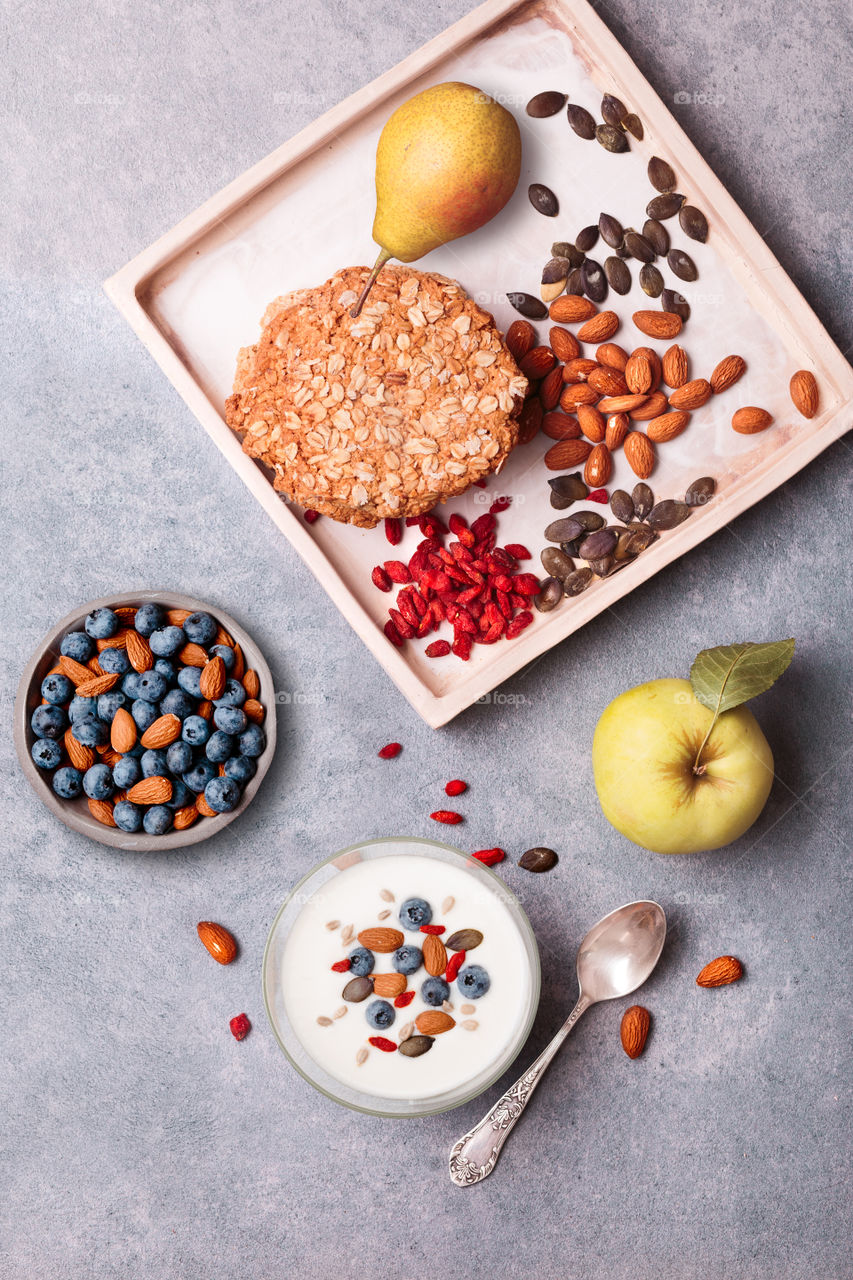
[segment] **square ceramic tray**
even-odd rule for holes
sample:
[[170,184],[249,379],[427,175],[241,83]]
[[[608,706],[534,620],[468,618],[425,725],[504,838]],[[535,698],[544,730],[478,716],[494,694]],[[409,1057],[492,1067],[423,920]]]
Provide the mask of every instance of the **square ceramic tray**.
[[[217,194],[109,280],[105,288],[198,419],[419,714],[433,727],[447,721],[788,479],[850,427],[853,372],[762,240],[602,21],[583,0],[489,0],[416,53],[330,111]],[[675,220],[668,225],[675,244],[688,249],[699,267],[699,281],[683,289],[693,309],[681,341],[690,354],[692,376],[706,376],[723,355],[740,353],[749,367],[738,386],[696,412],[686,433],[662,448],[650,483],[658,497],[679,497],[692,479],[709,473],[718,479],[717,497],[624,570],[536,620],[517,640],[475,649],[471,662],[425,659],[423,640],[395,650],[382,634],[389,598],[371,586],[370,568],[390,556],[408,558],[421,535],[410,528],[400,549],[391,552],[381,528],[368,532],[322,519],[308,527],[299,508],[284,503],[223,421],[239,347],[256,340],[265,305],[280,293],[322,282],[342,265],[372,262],[373,164],[376,141],[387,116],[406,98],[433,83],[464,80],[488,91],[513,111],[522,128],[524,155],[519,189],[501,215],[480,232],[435,251],[416,265],[456,277],[505,330],[515,315],[504,298],[508,290],[535,292],[553,239],[569,239],[606,209],[627,225],[641,225],[652,190],[645,175],[648,158],[657,153],[674,164],[680,189],[705,212],[712,228],[707,245],[684,240]],[[500,494],[512,495],[513,505],[499,520],[499,542],[524,542],[538,558],[544,526],[552,517],[542,456],[550,442],[542,436],[517,451],[485,491],[474,489],[441,511],[477,516]],[[561,89],[597,115],[603,91],[617,93],[644,121],[645,139],[618,156],[573,135],[563,114],[533,121],[523,111],[528,98],[547,87]],[[798,368],[814,369],[821,391],[819,414],[809,422],[795,413],[788,396],[789,375]],[[633,310],[655,306],[634,283],[629,296],[607,300],[623,321],[615,340],[631,347],[649,343],[630,324]],[[774,426],[756,437],[737,436],[730,428],[731,413],[743,404],[764,405],[774,416]],[[525,194],[530,181],[546,182],[560,197],[560,214],[549,220],[534,211]],[[631,487],[635,479],[619,453],[610,487]]]

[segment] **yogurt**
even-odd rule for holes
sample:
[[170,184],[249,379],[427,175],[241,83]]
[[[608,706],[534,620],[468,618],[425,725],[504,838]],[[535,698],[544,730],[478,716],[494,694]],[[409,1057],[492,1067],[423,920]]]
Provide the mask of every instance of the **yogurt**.
[[[435,858],[392,853],[348,866],[307,898],[290,930],[281,958],[281,992],[290,1023],[302,1046],[321,1068],[348,1086],[374,1096],[412,1101],[435,1098],[470,1083],[472,1090],[511,1049],[530,1012],[533,982],[524,937],[500,892],[476,878],[462,863],[457,866]],[[413,919],[400,920],[401,907],[412,899],[423,900],[432,912],[427,927],[445,943],[462,930],[476,930],[483,938],[466,955],[444,1005],[431,1003],[421,992],[430,975],[423,963],[405,977],[405,993],[383,1000],[394,1016],[390,1025],[372,1026],[367,1014],[379,997],[372,992],[356,1003],[342,994],[363,965],[339,972],[368,930],[395,930],[402,934],[402,946],[423,949],[427,935]],[[432,1036],[427,1051],[416,1057],[399,1052],[400,1041],[421,1034],[419,1016],[442,1012],[448,1029]],[[397,973],[394,951],[374,951],[370,980]],[[394,1045],[393,1052],[371,1044],[372,1037]],[[482,970],[487,975],[488,989],[482,994]],[[465,989],[466,971],[477,966]],[[447,962],[453,962],[454,950],[447,949]]]

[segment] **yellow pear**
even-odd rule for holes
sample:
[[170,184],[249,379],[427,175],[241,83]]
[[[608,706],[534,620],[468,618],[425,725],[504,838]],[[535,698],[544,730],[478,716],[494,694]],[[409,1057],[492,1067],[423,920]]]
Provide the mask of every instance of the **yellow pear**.
[[518,182],[521,164],[521,140],[518,125],[511,113],[482,90],[462,82],[447,82],[432,87],[407,100],[395,111],[384,126],[377,146],[376,167],[377,206],[372,235],[381,250],[364,290],[352,313],[357,316],[382,266],[391,258],[411,263],[438,246],[472,232],[494,217],[510,199]]

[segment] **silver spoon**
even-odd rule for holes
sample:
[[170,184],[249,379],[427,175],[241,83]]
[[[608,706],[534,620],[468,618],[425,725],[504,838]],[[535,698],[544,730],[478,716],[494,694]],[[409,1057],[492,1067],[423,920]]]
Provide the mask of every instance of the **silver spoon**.
[[576,1022],[589,1006],[597,1002],[626,996],[643,984],[651,974],[661,954],[666,934],[666,918],[663,910],[656,902],[643,900],[625,905],[610,913],[592,927],[581,943],[577,960],[579,999],[563,1026],[525,1074],[504,1094],[479,1123],[454,1145],[450,1154],[450,1178],[458,1186],[469,1186],[481,1181],[492,1172],[505,1142],[547,1068]]

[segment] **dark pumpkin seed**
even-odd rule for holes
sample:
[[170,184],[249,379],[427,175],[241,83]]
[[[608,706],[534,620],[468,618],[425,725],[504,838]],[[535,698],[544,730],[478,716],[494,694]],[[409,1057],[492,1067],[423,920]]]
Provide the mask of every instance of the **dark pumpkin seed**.
[[647,295],[653,298],[660,297],[664,287],[663,277],[659,269],[653,263],[647,263],[642,266],[639,276],[639,282],[642,289]]
[[452,951],[469,951],[474,949],[483,942],[483,933],[471,927],[454,932],[447,940],[445,946]]
[[713,498],[716,488],[716,481],[711,477],[703,477],[691,483],[685,494],[685,503],[691,508],[704,505]]
[[629,228],[625,233],[624,241],[625,245],[632,257],[644,263],[652,262],[656,256],[653,246],[644,236]]
[[594,303],[601,303],[607,298],[608,286],[607,278],[600,264],[587,256],[580,270],[585,293]]
[[434,1042],[434,1037],[422,1035],[412,1035],[398,1045],[398,1052],[404,1056],[413,1057],[419,1057],[430,1050]]
[[571,518],[579,524],[584,532],[589,533],[594,532],[604,527],[605,523],[604,517],[600,513],[589,510],[582,510],[575,513]]
[[554,850],[546,847],[535,847],[526,851],[519,860],[518,865],[525,870],[536,873],[546,872],[554,867],[558,861],[558,856]]
[[649,161],[647,170],[650,183],[658,192],[667,193],[674,191],[676,183],[675,173],[670,164],[659,157],[653,156]]
[[597,242],[599,235],[599,229],[597,225],[591,225],[582,229],[578,234],[576,238],[576,246],[578,250],[585,254],[589,252]]
[[621,521],[627,525],[634,517],[634,504],[629,494],[625,490],[618,489],[611,492],[610,503],[610,507],[612,512],[616,519]]
[[612,248],[616,248],[621,244],[624,232],[621,223],[613,216],[602,212],[600,215],[598,225],[601,238]]
[[596,559],[588,561],[588,566],[596,576],[601,577],[607,576],[614,563],[613,556],[604,556]]
[[640,117],[635,113],[629,113],[624,119],[622,123],[625,130],[638,140],[642,140],[644,136],[644,128]]
[[582,477],[581,472],[576,472],[553,477],[548,480],[549,485],[554,493],[566,498],[571,502],[585,500],[589,493],[589,489]]
[[648,516],[648,523],[651,528],[656,531],[672,529],[684,521],[691,513],[691,509],[686,503],[667,499],[659,502],[653,507]]
[[549,496],[549,500],[551,508],[558,511],[566,510],[571,505],[573,500],[570,498],[564,497],[552,490]]
[[545,528],[544,535],[547,541],[561,543],[575,539],[585,532],[583,526],[573,517],[566,517],[552,522]]
[[646,525],[629,528],[626,543],[626,549],[630,554],[635,556],[640,554],[653,542],[657,540],[657,533]]
[[572,242],[555,242],[551,247],[551,256],[557,258],[563,258],[568,261],[570,268],[578,267],[582,264],[584,256]]
[[373,983],[371,978],[362,976],[351,979],[345,986],[342,992],[342,997],[345,1001],[354,1003],[364,1001],[373,991]]
[[625,245],[624,240],[616,250],[617,256],[621,259],[626,259],[630,257],[630,252]]
[[562,600],[564,592],[562,582],[555,577],[551,576],[547,578],[542,582],[539,593],[534,597],[534,605],[537,611],[544,613],[552,611]]
[[523,316],[532,320],[540,320],[548,317],[548,307],[539,299],[527,293],[518,292],[505,295],[511,306]]
[[618,536],[616,545],[613,554],[614,561],[621,562],[634,558],[636,553],[630,549],[630,541],[633,535],[630,530],[625,529]]
[[629,147],[627,137],[622,129],[609,124],[605,123],[597,126],[595,132],[596,140],[607,150],[614,153],[627,151]]
[[651,488],[646,484],[640,481],[634,488],[631,495],[634,507],[635,518],[640,521],[644,520],[654,505],[654,498]]
[[691,205],[683,205],[679,212],[679,221],[682,229],[689,238],[701,242],[706,242],[709,228],[706,217],[699,209]]
[[562,582],[574,572],[574,562],[571,557],[567,555],[557,547],[548,547],[542,550],[540,557],[543,567],[548,575],[558,579]]
[[630,290],[632,281],[630,269],[619,256],[609,256],[603,264],[605,274],[611,288],[619,295],[626,295]]
[[564,585],[565,594],[570,597],[577,596],[587,588],[592,580],[593,574],[591,569],[585,567],[577,570],[565,580]]
[[552,257],[545,265],[542,272],[541,283],[547,285],[566,280],[570,267],[568,260],[564,258]]
[[622,101],[613,95],[607,94],[602,98],[601,109],[602,117],[606,124],[621,129],[628,114],[628,109]]
[[684,322],[690,319],[690,307],[686,299],[679,292],[666,288],[662,290],[661,299],[661,304],[663,311],[679,315]]
[[653,198],[646,207],[646,213],[649,218],[657,220],[666,220],[678,213],[685,201],[685,197],[677,193],[665,193]]
[[668,265],[674,274],[681,280],[691,282],[697,280],[698,272],[696,266],[692,258],[685,252],[679,249],[672,249],[667,256]]
[[565,288],[565,292],[572,295],[581,296],[584,291],[582,272],[582,267],[575,267],[569,273]]
[[567,101],[568,95],[555,91],[543,91],[532,98],[527,104],[525,113],[534,118],[546,118],[554,115],[561,111]]
[[582,540],[584,535],[582,534],[573,540],[569,541],[564,541],[560,543],[560,549],[569,557],[577,557],[579,545]]
[[594,562],[611,555],[617,541],[617,536],[611,529],[600,529],[597,531],[589,534],[580,545],[579,552],[580,556],[588,562]]
[[657,256],[664,257],[668,253],[670,245],[670,239],[668,231],[662,223],[655,219],[649,217],[643,227],[643,234],[652,246]]
[[545,184],[533,183],[528,187],[528,195],[531,203],[536,210],[545,216],[555,217],[559,211],[559,204],[556,196]]
[[570,126],[578,136],[586,140],[591,140],[595,137],[596,123],[594,118],[589,111],[575,104],[569,103],[567,107],[567,116]]

